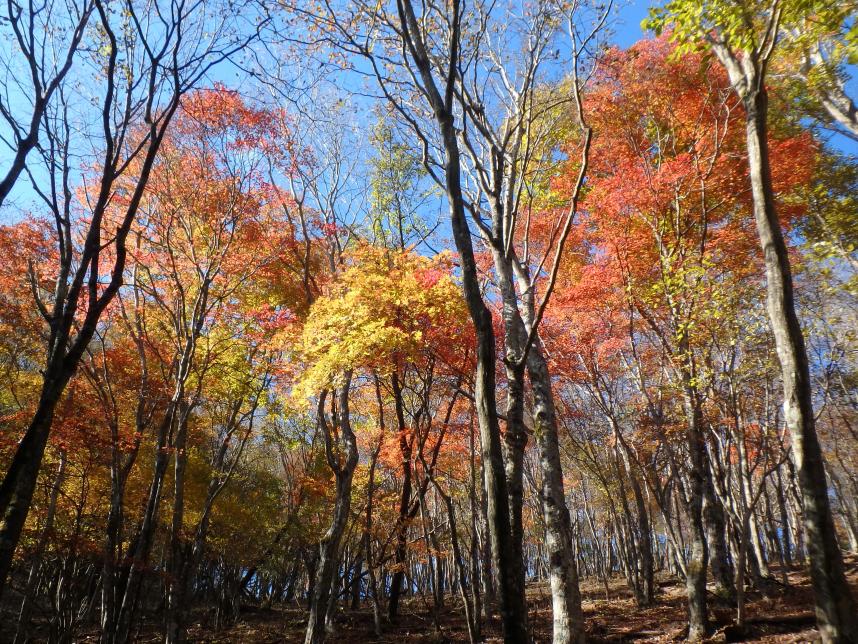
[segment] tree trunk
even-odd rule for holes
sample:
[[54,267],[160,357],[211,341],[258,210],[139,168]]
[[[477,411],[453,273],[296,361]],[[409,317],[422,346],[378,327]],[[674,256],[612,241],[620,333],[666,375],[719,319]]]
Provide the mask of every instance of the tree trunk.
[[704,484],[704,498],[703,513],[709,549],[709,559],[711,572],[716,586],[715,592],[718,597],[731,604],[736,600],[736,589],[733,578],[733,571],[727,556],[726,527],[724,512],[720,502],[716,496],[712,479],[713,473],[707,457],[707,463]]
[[364,550],[368,575],[368,584],[367,595],[371,597],[373,612],[374,631],[377,638],[381,636],[381,612],[378,586],[376,577],[374,556],[372,548],[372,535],[375,482],[375,473],[379,454],[382,446],[384,433],[384,425],[383,406],[378,379],[376,379],[376,391],[379,409],[379,421],[381,428],[379,440],[370,460],[367,487],[367,499],[366,516],[363,535]]
[[[708,632],[708,617],[706,587],[707,580],[708,552],[703,514],[703,503],[706,449],[704,437],[699,422],[690,421],[687,430],[690,470],[689,474],[690,484],[686,496],[686,509],[689,523],[691,552],[686,567],[686,580],[689,628],[688,639],[692,641],[699,641],[705,638]],[[694,417],[700,410],[691,410],[688,417]],[[693,405],[686,395],[686,406]]]
[[187,414],[182,412],[182,417],[175,441],[174,480],[174,494],[170,536],[167,555],[165,597],[166,602],[164,640],[166,644],[182,644],[185,640],[184,610],[185,598],[183,590],[186,582],[185,577],[186,553],[184,537],[184,493],[187,456],[186,452],[187,434]]
[[548,557],[549,573],[552,596],[553,643],[575,643],[584,642],[585,638],[577,569],[571,537],[571,521],[566,504],[557,427],[556,413],[548,368],[537,337],[527,356],[527,367],[533,391],[534,405],[534,432],[539,449],[542,474],[542,485],[541,496],[546,535],[545,545]]
[[71,376],[71,371],[57,366],[46,374],[38,406],[31,422],[26,432],[18,445],[8,471],[0,485],[0,599],[4,590],[20,535],[28,515],[51,428],[56,406]]
[[[524,352],[527,334],[519,309],[513,276],[512,264],[501,245],[490,239],[494,263],[502,298],[502,317],[504,326],[505,368],[507,383],[506,425],[504,435],[505,453],[505,471],[509,501],[510,527],[513,552],[513,558],[507,565],[516,568],[519,585],[523,588],[525,584],[523,508],[524,498],[524,457],[528,438],[524,422],[525,369]],[[503,239],[503,212],[499,201],[495,199],[493,203],[494,236],[498,239]]]
[[138,532],[129,549],[129,564],[123,580],[124,584],[116,591],[117,597],[122,596],[122,601],[116,612],[114,626],[108,630],[116,643],[122,644],[130,639],[130,633],[138,603],[143,574],[148,563],[157,522],[160,506],[163,483],[169,465],[170,455],[167,448],[172,426],[175,420],[176,404],[172,401],[158,430],[158,441],[156,445],[153,476],[150,486],[143,517]]
[[640,483],[627,462],[627,466],[635,499],[638,518],[639,543],[641,563],[641,572],[643,579],[643,606],[649,606],[654,602],[655,596],[654,570],[652,536],[648,509]]
[[48,507],[45,524],[42,530],[35,550],[33,562],[24,591],[24,596],[20,610],[14,642],[29,641],[28,632],[35,592],[41,572],[43,559],[49,536],[53,530],[58,496],[64,481],[67,459],[65,451],[61,451],[59,464],[56,476],[50,492]]
[[524,588],[520,583],[511,534],[508,495],[502,454],[499,422],[496,405],[495,358],[495,339],[491,314],[482,299],[470,232],[466,223],[461,185],[459,153],[451,114],[442,114],[441,128],[447,154],[445,171],[454,237],[462,264],[463,288],[477,337],[475,389],[475,398],[481,443],[481,451],[487,500],[487,512],[493,561],[499,580],[499,590],[504,637],[510,644],[529,641]]
[[[472,599],[474,594],[468,592],[466,571],[458,538],[456,519],[452,498],[441,490],[439,484],[433,479],[432,481],[441,497],[447,511],[450,536],[457,582],[462,600],[466,623],[468,631],[469,641],[472,644],[477,641],[478,636],[476,632],[475,622],[476,618]],[[475,586],[474,581],[472,578],[472,587]]]
[[804,521],[819,630],[824,640],[834,642],[858,641],[858,610],[847,582],[828,497],[828,488],[823,457],[815,426],[810,375],[804,338],[795,309],[792,279],[788,253],[777,216],[769,166],[767,132],[767,93],[761,82],[752,84],[759,87],[745,95],[747,149],[756,224],[765,260],[768,311],[782,373],[785,419],[791,433],[793,450],[804,507]]
[[[455,75],[451,74],[446,80],[442,95],[433,73],[433,65],[422,36],[423,31],[410,0],[402,0],[398,5],[404,43],[413,58],[438,127],[445,155],[444,164],[445,191],[449,204],[453,236],[460,259],[463,292],[476,335],[476,368],[474,397],[480,431],[482,459],[493,557],[500,584],[500,598],[504,637],[510,643],[529,641],[524,590],[518,580],[510,529],[508,494],[504,472],[499,420],[497,415],[495,374],[496,350],[492,316],[483,299],[470,231],[466,218],[464,197],[461,182],[462,169],[453,108]],[[450,43],[451,57],[458,65],[460,6],[458,0],[453,0],[454,36]]]
[[745,571],[748,548],[749,526],[749,519],[750,509],[742,508],[742,518],[739,528],[740,532],[739,537],[739,550],[736,565],[736,577],[735,581],[736,589],[737,617],[737,624],[741,630],[744,626],[746,618],[745,609]]
[[125,485],[125,481],[119,461],[119,449],[115,440],[112,449],[110,505],[106,526],[104,562],[102,572],[102,604],[101,623],[102,633],[100,641],[106,644],[112,644],[115,634],[116,616],[119,598],[118,593],[118,573],[121,568],[119,563],[122,539],[123,511],[123,500]]
[[411,465],[412,451],[412,442],[407,434],[407,429],[404,413],[401,387],[399,383],[398,374],[394,371],[391,377],[391,384],[393,393],[397,424],[398,441],[399,445],[403,480],[399,503],[396,527],[396,542],[394,554],[394,571],[392,579],[388,607],[388,620],[393,622],[397,619],[399,602],[405,577],[405,566],[407,551],[407,536],[412,486],[412,469]]
[[692,641],[702,640],[708,634],[708,616],[706,588],[709,555],[703,506],[707,483],[706,478],[708,474],[706,440],[703,430],[703,421],[699,393],[693,383],[695,376],[694,366],[689,358],[690,354],[687,336],[683,332],[678,342],[678,347],[681,355],[686,356],[681,372],[683,383],[683,401],[687,425],[686,432],[689,455],[689,488],[684,495],[689,524],[691,540],[691,549],[690,558],[686,566],[686,579],[689,625],[688,639]]
[[480,564],[479,569],[482,600],[481,620],[488,624],[492,617],[495,607],[496,597],[494,580],[492,567],[494,558],[492,554],[491,541],[489,534],[490,529],[488,525],[488,507],[485,486],[481,484],[480,505]]
[[350,425],[349,404],[350,374],[347,374],[338,396],[338,408],[334,415],[334,422],[338,429],[338,446],[334,445],[333,433],[326,418],[325,405],[326,393],[320,395],[318,412],[325,442],[325,451],[329,466],[335,474],[336,484],[335,505],[331,525],[319,544],[319,561],[316,569],[314,586],[310,603],[309,618],[304,644],[320,644],[325,641],[332,587],[337,570],[340,542],[348,521],[351,503],[352,478],[358,459],[356,440]]

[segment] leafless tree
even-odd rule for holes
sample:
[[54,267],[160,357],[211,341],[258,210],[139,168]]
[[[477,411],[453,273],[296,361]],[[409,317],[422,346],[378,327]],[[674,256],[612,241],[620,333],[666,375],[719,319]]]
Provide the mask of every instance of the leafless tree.
[[0,115],[6,126],[2,134],[2,141],[12,152],[12,161],[0,180],[0,205],[1,207],[26,167],[28,154],[39,144],[41,130],[55,94],[59,91],[76,60],[84,55],[80,50],[87,26],[96,7],[92,0],[70,0],[41,3],[26,2],[22,5],[12,0],[7,0],[0,9],[0,21],[4,37],[10,45],[0,57],[0,70],[3,74],[0,98]]

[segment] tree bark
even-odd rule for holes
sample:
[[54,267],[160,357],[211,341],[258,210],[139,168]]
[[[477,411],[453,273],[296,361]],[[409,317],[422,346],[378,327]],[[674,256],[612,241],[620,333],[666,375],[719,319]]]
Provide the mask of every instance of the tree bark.
[[405,577],[405,564],[407,552],[407,534],[411,501],[412,481],[412,442],[407,435],[407,429],[403,407],[402,392],[399,382],[398,374],[394,371],[391,377],[391,382],[397,423],[396,427],[398,435],[403,480],[399,503],[397,521],[395,529],[396,537],[396,542],[394,554],[394,567],[388,604],[388,619],[392,622],[397,619],[399,602]]
[[309,612],[309,619],[305,637],[305,644],[320,644],[325,641],[332,587],[339,559],[339,546],[348,521],[351,505],[352,477],[358,461],[356,438],[351,429],[349,407],[350,374],[346,374],[345,383],[341,385],[333,421],[338,431],[338,447],[334,443],[334,436],[326,417],[325,407],[326,393],[321,393],[318,408],[319,422],[324,435],[326,456],[330,467],[334,472],[336,483],[335,505],[331,525],[319,544],[319,560],[316,570]]
[[710,553],[709,559],[711,572],[716,586],[715,592],[718,597],[731,604],[736,600],[736,588],[734,583],[732,567],[728,559],[726,536],[726,525],[724,511],[720,501],[716,496],[712,480],[713,472],[707,456],[707,463],[704,484],[704,498],[703,513]]
[[507,565],[517,567],[518,584],[523,588],[525,584],[523,508],[524,500],[524,458],[528,437],[524,421],[525,372],[524,349],[527,339],[527,333],[519,309],[513,274],[512,264],[498,240],[504,237],[502,225],[503,215],[499,200],[495,198],[493,202],[494,240],[489,240],[502,298],[502,316],[504,327],[504,344],[505,350],[504,363],[507,385],[506,423],[504,436],[505,452],[505,472],[509,497],[510,527],[514,559]]
[[0,485],[0,550],[0,597],[10,572],[15,550],[28,514],[45,451],[56,407],[73,370],[64,366],[51,367],[46,375],[38,406],[31,422],[26,432],[18,445],[8,471]]
[[182,421],[178,430],[175,443],[174,478],[174,494],[170,536],[167,556],[165,598],[166,602],[164,640],[166,644],[182,644],[185,640],[184,615],[184,595],[183,590],[186,559],[184,535],[184,493],[187,458],[186,450],[187,438],[187,423]]
[[507,486],[504,471],[499,422],[496,405],[496,384],[495,379],[496,347],[491,313],[483,300],[470,232],[465,213],[465,203],[461,182],[462,169],[453,108],[456,80],[456,70],[460,57],[461,3],[457,0],[450,3],[452,33],[449,40],[447,60],[440,64],[448,66],[440,85],[433,73],[433,64],[423,38],[422,29],[411,0],[398,0],[397,6],[403,44],[414,62],[417,77],[421,80],[425,96],[438,128],[444,153],[444,183],[450,211],[452,233],[460,259],[463,292],[476,335],[476,369],[474,395],[480,432],[482,457],[493,558],[498,574],[504,637],[507,642],[525,642],[529,641],[524,589],[518,582],[511,536]]
[[792,445],[804,507],[804,521],[819,631],[825,641],[846,642],[858,640],[858,611],[846,579],[828,496],[828,487],[822,451],[816,431],[808,360],[804,338],[795,309],[792,277],[787,249],[777,216],[768,156],[767,123],[768,97],[760,79],[753,78],[754,89],[744,96],[748,159],[756,224],[765,260],[768,312],[782,373],[785,419],[791,433]]
[[534,432],[539,450],[542,473],[542,484],[541,497],[545,526],[549,573],[552,596],[553,643],[581,643],[585,641],[584,623],[576,562],[574,558],[575,549],[571,541],[571,521],[566,503],[559,444],[556,413],[548,368],[537,337],[527,356],[527,366],[534,397]]
[[703,505],[706,450],[704,437],[699,420],[699,409],[687,394],[685,400],[688,425],[686,430],[689,452],[689,488],[685,494],[685,502],[689,523],[691,548],[690,557],[686,565],[686,581],[689,629],[688,637],[689,641],[699,641],[705,638],[708,633],[708,616],[706,588],[709,552],[707,545],[703,513]]

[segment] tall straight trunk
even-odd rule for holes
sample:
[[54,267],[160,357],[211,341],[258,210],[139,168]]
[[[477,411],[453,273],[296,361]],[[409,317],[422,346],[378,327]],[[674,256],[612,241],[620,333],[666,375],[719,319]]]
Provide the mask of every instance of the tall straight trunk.
[[619,424],[612,418],[612,423],[614,427],[614,434],[620,450],[625,470],[630,482],[636,505],[638,542],[640,563],[640,574],[642,578],[642,606],[648,606],[652,604],[655,598],[655,584],[652,530],[649,511],[640,480],[632,464],[631,451],[620,430]]
[[583,616],[579,587],[577,566],[574,557],[575,550],[571,540],[571,521],[566,503],[559,444],[556,413],[548,368],[537,338],[527,356],[527,367],[534,398],[534,432],[539,450],[542,473],[542,485],[541,496],[546,538],[545,545],[548,557],[549,576],[552,595],[553,643],[577,643],[585,641]]
[[319,548],[307,548],[302,554],[306,570],[306,587],[305,598],[307,602],[307,610],[309,611],[315,596],[315,589],[316,573],[318,566]]
[[[167,597],[167,613],[165,637],[184,642],[187,638],[187,604],[191,589],[191,585],[201,563],[211,521],[211,516],[215,502],[231,478],[235,468],[231,466],[222,479],[217,474],[210,479],[200,518],[195,528],[193,540],[186,544],[182,538],[174,540],[173,534],[182,535],[182,521],[174,513],[173,528],[179,527],[179,531],[171,534],[171,547],[179,553],[173,564],[175,571]],[[223,473],[229,441],[224,439],[212,464],[214,472]],[[238,459],[242,453],[252,427],[252,422],[247,431],[239,440]],[[240,402],[235,405],[230,423],[236,423]],[[294,579],[297,561],[289,582],[290,593]]]
[[703,514],[707,535],[707,541],[709,548],[709,560],[712,576],[715,582],[717,596],[729,603],[734,602],[736,590],[733,577],[732,567],[728,558],[728,551],[726,539],[726,522],[723,508],[720,501],[715,494],[712,468],[707,456],[707,461],[704,482],[704,495]]
[[740,628],[744,626],[746,618],[745,601],[745,573],[748,549],[749,533],[749,516],[753,508],[742,507],[740,511],[742,515],[740,523],[739,546],[736,564],[736,577],[735,581],[736,587],[737,624]]
[[432,551],[427,557],[428,564],[433,575],[433,598],[438,609],[444,608],[445,590],[444,586],[445,580],[445,571],[444,560],[437,555],[442,552],[442,546],[436,529],[429,529],[430,512],[426,502],[426,496],[427,490],[421,487],[420,501],[424,527],[424,536],[426,543],[427,549],[431,547]]
[[641,575],[643,580],[643,606],[648,606],[652,604],[655,598],[654,569],[652,535],[648,509],[640,482],[631,468],[626,454],[626,465],[635,499],[638,524],[637,528],[639,537]]
[[363,574],[363,569],[364,563],[362,551],[363,543],[358,547],[361,548],[352,569],[352,574],[350,582],[350,588],[351,598],[349,604],[350,609],[356,611],[360,609],[361,591],[361,582]]
[[613,502],[609,503],[617,528],[617,532],[621,536],[619,550],[625,576],[630,589],[633,593],[638,606],[644,606],[649,603],[645,598],[645,584],[642,569],[642,557],[641,536],[627,497],[625,477],[621,468],[621,459],[619,445],[615,443],[611,460],[619,488],[619,503],[622,510],[622,519],[613,509]]
[[185,641],[184,612],[185,557],[186,553],[184,537],[184,494],[187,457],[186,451],[187,441],[187,414],[182,413],[183,420],[176,432],[174,470],[174,490],[173,507],[167,557],[165,593],[166,609],[164,619],[164,644],[180,644]]
[[111,482],[110,505],[106,525],[104,562],[102,573],[102,605],[101,624],[102,632],[101,641],[107,644],[112,644],[115,633],[115,623],[118,599],[117,593],[118,581],[117,575],[119,568],[118,564],[122,538],[123,512],[123,501],[125,482],[119,463],[118,445],[113,445],[113,460],[111,466]]
[[[433,72],[433,64],[422,36],[423,29],[414,11],[412,0],[401,0],[397,4],[404,43],[413,59],[438,128],[444,153],[444,172],[445,190],[450,210],[452,232],[460,259],[463,293],[476,334],[476,369],[474,394],[481,440],[481,452],[488,508],[487,512],[492,545],[492,553],[499,580],[499,590],[504,638],[508,643],[529,642],[524,588],[518,581],[511,537],[507,487],[504,472],[499,420],[497,415],[495,370],[496,350],[492,316],[483,299],[470,231],[466,218],[464,197],[461,182],[462,173],[460,152],[453,108],[456,74],[450,73],[445,79],[441,90]],[[449,44],[451,65],[457,65],[459,60],[461,5],[459,0],[451,0],[450,7],[453,13],[453,33]]]
[[[511,363],[519,358],[515,356],[506,365],[507,385],[506,430],[504,434],[505,457],[504,466],[507,485],[513,558],[507,565],[514,568],[518,583],[523,589],[525,582],[523,506],[524,502],[524,456],[528,438],[524,423],[524,369]],[[511,331],[507,330],[505,335],[508,339]]]
[[[849,497],[848,487],[844,493],[844,485],[838,477],[832,472],[831,476],[834,492],[839,504],[844,527],[846,531],[849,542],[849,547],[852,552],[858,553],[858,518],[852,504],[858,501],[857,497]],[[780,489],[778,491],[778,502],[781,509],[781,516],[785,516],[785,510],[782,498],[782,493]],[[785,556],[788,551],[787,543],[785,543],[784,548]],[[788,532],[784,529],[785,541],[788,536]]]
[[[493,253],[504,302],[504,319],[506,330],[508,371],[517,376],[519,369],[526,367],[531,384],[533,399],[534,433],[539,451],[542,474],[541,499],[546,538],[545,542],[552,599],[553,641],[559,643],[584,641],[583,617],[576,564],[571,539],[571,523],[565,497],[556,414],[549,370],[537,333],[529,348],[527,344],[529,332],[526,324],[536,324],[533,289],[525,268],[504,254],[501,248],[494,248]],[[518,280],[522,297],[521,310],[515,293],[514,275]]]
[[501,444],[500,428],[496,405],[495,356],[495,338],[491,314],[482,299],[470,232],[465,220],[464,201],[461,189],[460,161],[452,115],[444,114],[440,124],[447,154],[445,170],[454,237],[462,263],[463,287],[477,337],[475,388],[475,399],[480,438],[492,559],[499,583],[498,592],[505,640],[510,643],[529,641],[524,587],[520,583],[511,534],[508,496]]
[[[458,532],[454,505],[451,497],[443,491],[438,483],[433,477],[431,481],[442,500],[444,504],[447,514],[455,571],[456,585],[458,586],[463,603],[463,606],[470,644],[474,644],[478,638],[477,630],[475,623],[477,619],[474,609],[473,594],[468,592],[467,575],[458,536]],[[475,580],[471,579],[472,591],[475,586]]]
[[776,470],[776,495],[778,507],[781,531],[783,542],[783,548],[785,564],[788,567],[792,565],[792,552],[790,520],[787,508],[786,497],[782,477],[782,466],[778,466]]
[[691,550],[689,559],[686,565],[686,582],[689,630],[688,637],[689,641],[699,641],[706,637],[708,630],[708,616],[706,588],[709,553],[707,543],[703,512],[703,504],[706,470],[706,448],[699,408],[693,397],[686,392],[684,403],[686,408],[687,424],[686,430],[689,453],[689,488],[684,496],[689,525]]
[[749,521],[749,537],[755,574],[755,583],[762,588],[770,578],[770,572],[765,552],[762,546],[761,539],[761,532],[756,512],[752,512]]
[[372,547],[372,539],[375,481],[375,473],[379,454],[383,443],[385,430],[383,401],[382,400],[379,380],[376,377],[375,384],[376,394],[379,411],[379,420],[380,430],[379,439],[370,459],[367,486],[367,499],[366,514],[363,535],[364,550],[368,575],[368,584],[367,595],[371,597],[373,613],[374,630],[376,637],[381,637],[381,615],[379,591],[376,575],[374,555]]
[[[488,623],[495,609],[496,596],[493,572],[493,558],[489,533],[487,497],[485,491],[485,486],[481,484],[479,525],[480,529],[480,564],[479,569],[482,600],[482,607],[481,618],[483,622]],[[481,476],[484,480],[484,472]]]
[[695,384],[697,373],[686,331],[680,331],[677,346],[679,355],[683,357],[680,372],[683,389],[683,406],[685,415],[688,452],[689,484],[684,496],[690,532],[691,554],[686,566],[686,580],[689,628],[688,640],[695,641],[703,639],[708,633],[708,613],[706,589],[709,553],[704,512],[704,500],[710,485],[707,449],[699,390]]
[[804,338],[796,312],[791,271],[787,249],[777,216],[768,155],[767,126],[768,97],[761,78],[749,79],[746,72],[746,83],[754,88],[743,97],[746,114],[746,132],[748,159],[756,225],[765,260],[768,312],[782,373],[785,419],[791,433],[793,451],[804,508],[804,522],[818,626],[824,640],[834,642],[858,642],[858,610],[846,579],[828,496],[828,487],[822,451],[816,431],[808,360]]
[[785,574],[786,562],[783,546],[783,542],[778,533],[777,524],[777,519],[774,513],[774,509],[768,487],[768,479],[764,479],[761,483],[763,487],[763,497],[766,519],[766,533],[773,550],[777,553],[778,560],[781,566],[782,573]]
[[[131,562],[124,577],[121,589],[115,592],[122,594],[122,602],[114,617],[115,625],[111,632],[114,641],[121,644],[129,640],[131,627],[137,608],[145,569],[152,547],[160,509],[164,481],[168,470],[172,452],[176,451],[175,474],[176,486],[172,522],[173,526],[172,535],[180,533],[176,528],[183,522],[184,501],[183,497],[185,457],[184,451],[187,435],[187,424],[194,406],[187,401],[186,388],[195,356],[197,341],[201,333],[208,295],[207,284],[198,295],[192,327],[183,343],[181,351],[176,355],[173,390],[163,418],[158,428],[152,479],[142,521],[129,552]],[[178,544],[172,538],[167,555],[167,568],[180,569],[173,564],[174,555],[172,550]],[[174,616],[169,609],[169,591],[166,596],[168,609],[166,623],[174,633],[178,630],[172,623]],[[181,552],[174,556],[181,558]]]
[[391,383],[394,399],[394,404],[397,422],[396,426],[398,437],[403,481],[399,499],[398,514],[395,531],[396,535],[396,541],[394,553],[394,562],[395,566],[391,584],[390,595],[388,605],[388,617],[389,621],[395,621],[398,615],[399,602],[405,577],[405,566],[407,551],[407,535],[412,487],[412,443],[408,436],[404,412],[401,386],[395,370],[391,377]]
[[112,627],[107,629],[112,641],[122,644],[130,640],[132,627],[138,604],[145,569],[148,564],[159,513],[164,480],[169,466],[170,454],[167,448],[176,418],[178,393],[171,402],[159,427],[154,462],[153,475],[140,527],[129,549],[129,564],[116,591],[117,600],[121,595],[122,600],[116,610]]
[[482,522],[482,511],[477,499],[477,475],[475,441],[473,422],[469,427],[469,488],[470,530],[471,534],[470,545],[470,581],[473,592],[473,622],[474,630],[473,635],[475,640],[480,640],[481,636],[483,612],[483,601],[482,590],[484,578],[480,559],[481,555],[479,543],[479,527]]
[[[505,368],[507,384],[506,429],[504,434],[505,452],[505,469],[509,502],[513,560],[507,565],[517,566],[518,584],[524,587],[525,581],[523,509],[524,497],[524,458],[528,437],[524,422],[525,371],[524,350],[527,339],[527,333],[521,315],[514,283],[512,263],[502,247],[492,242],[492,253],[502,299],[502,318],[504,326]],[[504,238],[502,227],[503,213],[499,200],[493,199],[494,236],[498,239]]]

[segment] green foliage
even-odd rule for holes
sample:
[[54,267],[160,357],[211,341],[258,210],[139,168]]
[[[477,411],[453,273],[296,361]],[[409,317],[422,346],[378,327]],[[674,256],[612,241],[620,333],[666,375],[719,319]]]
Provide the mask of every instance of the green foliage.
[[649,16],[642,23],[642,27],[658,34],[669,33],[671,39],[679,45],[678,54],[702,48],[708,36],[715,34],[734,51],[752,51],[758,48],[765,37],[765,30],[776,8],[780,13],[778,24],[782,46],[800,52],[819,42],[824,43],[828,54],[827,70],[820,70],[819,79],[836,72],[839,65],[858,61],[858,24],[854,19],[856,4],[853,0],[846,2],[830,2],[826,0],[781,0],[776,4],[762,0],[671,0],[662,7],[651,8]]
[[854,215],[858,209],[858,169],[852,159],[831,153],[820,153],[819,168],[812,184],[798,198],[807,205],[809,216],[803,220],[801,231],[805,239],[805,249],[811,259],[819,263],[822,275],[830,277],[854,294],[858,294],[858,275],[843,266],[858,266],[858,218]]
[[421,182],[425,174],[422,164],[411,147],[397,140],[394,131],[386,120],[380,119],[373,130],[371,141],[377,152],[371,163],[370,188],[370,220],[371,234],[377,243],[390,248],[404,249],[409,245],[426,237],[429,231],[417,211],[422,203],[431,195],[431,191],[423,188]]

